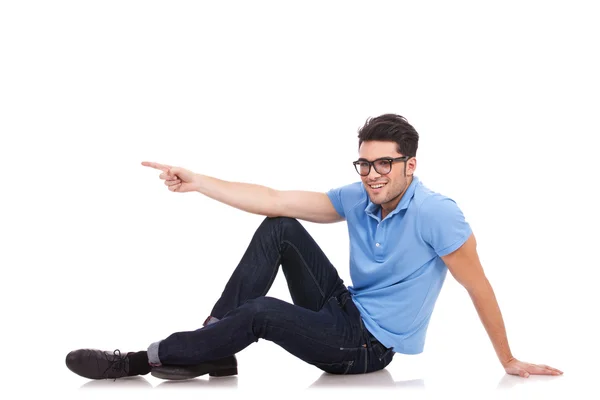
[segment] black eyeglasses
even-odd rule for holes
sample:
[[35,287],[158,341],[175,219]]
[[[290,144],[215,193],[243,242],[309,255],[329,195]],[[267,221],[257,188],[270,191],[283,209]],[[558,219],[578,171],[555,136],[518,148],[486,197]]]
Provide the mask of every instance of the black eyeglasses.
[[356,170],[359,175],[364,176],[369,175],[372,165],[375,171],[381,175],[385,175],[390,173],[392,168],[392,163],[400,161],[406,161],[411,157],[407,156],[403,156],[396,158],[383,158],[377,159],[371,162],[370,161],[362,160],[354,161],[353,164]]

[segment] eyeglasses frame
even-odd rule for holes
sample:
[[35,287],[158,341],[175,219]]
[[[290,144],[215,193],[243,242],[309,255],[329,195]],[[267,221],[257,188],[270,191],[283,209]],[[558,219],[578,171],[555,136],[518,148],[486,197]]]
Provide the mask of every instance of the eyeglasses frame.
[[[400,161],[407,161],[413,157],[407,156],[404,156],[395,158],[387,157],[383,157],[376,159],[372,161],[364,160],[357,160],[353,162],[356,172],[361,176],[368,176],[370,173],[372,168],[380,175],[386,175],[392,172],[393,163]],[[379,172],[373,164],[378,161],[382,161],[383,160],[390,161],[390,170],[385,174]],[[369,163],[369,169],[367,174],[363,175],[360,173],[357,165],[360,163]]]

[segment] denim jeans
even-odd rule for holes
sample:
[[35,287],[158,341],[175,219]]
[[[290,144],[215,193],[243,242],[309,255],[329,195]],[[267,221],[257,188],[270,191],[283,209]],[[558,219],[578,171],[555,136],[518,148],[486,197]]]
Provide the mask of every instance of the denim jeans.
[[[162,364],[183,365],[196,364],[206,361],[219,359],[239,352],[254,342],[264,339],[275,343],[297,357],[327,372],[337,374],[355,374],[371,372],[385,368],[392,360],[394,352],[384,347],[366,328],[348,290],[336,270],[311,236],[297,220],[285,217],[267,218],[260,225],[211,313],[218,321],[194,331],[174,333],[157,343],[154,351]],[[266,295],[275,278],[281,265],[294,305]]]

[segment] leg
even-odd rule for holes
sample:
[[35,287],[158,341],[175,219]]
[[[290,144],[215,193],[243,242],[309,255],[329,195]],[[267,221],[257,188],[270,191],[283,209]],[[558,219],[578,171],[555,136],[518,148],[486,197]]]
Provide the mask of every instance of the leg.
[[336,270],[314,240],[299,221],[291,218],[279,217],[265,219],[255,233],[245,253],[211,312],[211,316],[220,319],[226,314],[250,300],[266,295],[272,284],[281,264],[294,304],[317,312],[332,295],[340,293],[346,289]]
[[[381,369],[381,346],[372,347],[358,313],[335,269],[298,221],[288,218],[267,218],[260,226],[242,259],[213,310],[213,314],[224,321],[197,331],[176,333],[150,347],[147,352],[129,353],[126,358],[97,350],[79,350],[68,355],[67,366],[74,372],[92,379],[110,378],[149,372],[147,361],[188,365],[210,360],[205,373],[214,367],[222,369],[232,364],[230,360],[222,360],[261,338],[273,341],[300,358],[331,372],[339,372],[343,361],[343,373],[352,373],[352,364],[358,373]],[[272,298],[267,301],[279,306],[261,303],[274,280],[281,263],[295,306]],[[340,316],[334,304],[353,311],[353,318]],[[393,354],[383,355],[383,366],[387,365]],[[365,363],[355,361],[366,350]],[[343,322],[354,321],[349,327]],[[253,304],[250,300],[261,298]],[[374,358],[370,356],[375,348]]]
[[183,364],[199,364],[207,361],[224,358],[241,350],[261,338],[274,342],[299,358],[324,370],[335,373],[362,373],[384,368],[389,359],[377,359],[376,350],[368,342],[368,335],[362,324],[359,313],[346,291],[339,298],[331,297],[319,311],[314,311],[270,297],[261,297],[250,300],[228,313],[219,322],[191,332],[180,332],[171,335],[161,342],[159,352],[161,362],[172,365]]
[[[247,327],[248,322],[239,319],[244,316],[248,318],[247,307],[240,312],[235,312],[251,300],[263,297],[269,290],[281,265],[289,287],[293,302],[299,307],[315,312],[321,310],[328,300],[348,292],[336,270],[314,240],[296,219],[281,218],[266,218],[256,231],[247,249],[204,325],[209,326],[218,321],[218,328],[214,327],[205,332],[187,332],[177,333],[162,341],[154,343],[148,349],[149,361],[156,365],[190,365],[207,361],[213,362],[232,355],[259,339],[254,335],[244,337],[234,336],[229,332],[239,333]],[[169,372],[187,372],[179,368],[170,367]],[[230,341],[219,345],[223,339],[229,337]],[[169,375],[164,367],[160,370],[165,376]],[[198,357],[192,355],[199,350]]]

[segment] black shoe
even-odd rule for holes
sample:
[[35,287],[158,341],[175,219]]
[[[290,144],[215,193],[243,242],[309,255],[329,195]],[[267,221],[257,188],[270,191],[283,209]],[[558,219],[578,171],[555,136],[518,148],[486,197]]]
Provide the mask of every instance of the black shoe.
[[192,379],[202,375],[208,374],[213,377],[222,377],[226,376],[237,375],[237,360],[234,355],[228,357],[195,365],[162,365],[158,367],[153,367],[151,371],[151,375],[157,378],[169,380],[181,380]]
[[90,349],[82,349],[71,351],[66,357],[66,364],[69,369],[76,374],[89,379],[114,379],[129,376],[130,366],[130,361],[126,353],[124,356],[118,349],[113,352]]

